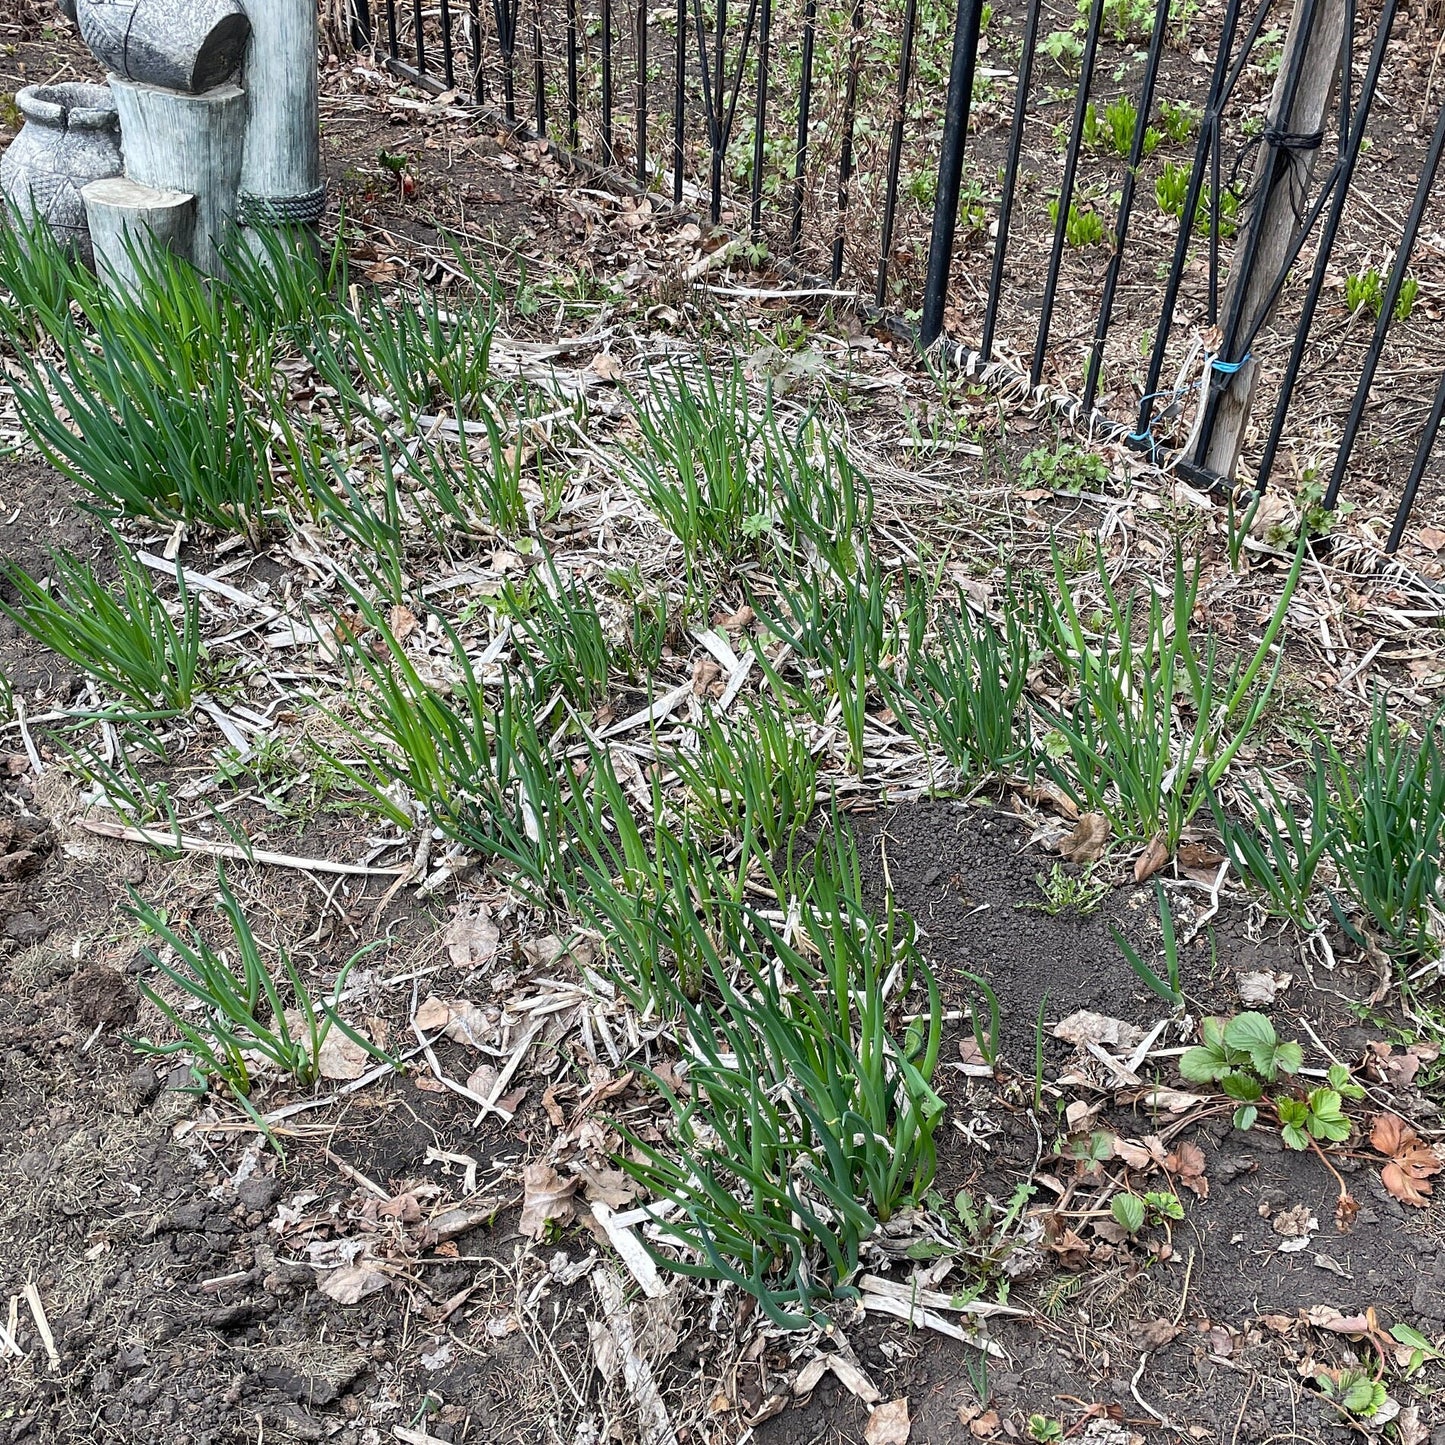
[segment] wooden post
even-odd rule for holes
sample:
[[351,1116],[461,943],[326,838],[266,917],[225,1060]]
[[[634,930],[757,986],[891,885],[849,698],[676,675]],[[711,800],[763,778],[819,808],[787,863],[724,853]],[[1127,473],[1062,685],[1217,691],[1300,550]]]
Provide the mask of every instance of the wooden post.
[[234,214],[241,167],[246,105],[244,91],[230,83],[194,96],[128,81],[113,75],[109,79],[120,114],[127,177],[143,186],[191,193],[196,199],[194,232],[188,258],[202,271],[215,275],[222,265],[215,243],[224,236]]
[[[1270,291],[1303,226],[1296,209],[1312,177],[1319,148],[1291,148],[1283,165],[1276,167],[1276,148],[1264,144],[1251,188],[1254,201],[1235,241],[1230,281],[1223,300],[1222,315],[1229,318],[1238,304],[1238,337],[1247,336],[1263,318]],[[1269,133],[1295,137],[1312,136],[1322,130],[1342,64],[1346,0],[1300,0],[1296,2],[1265,127]],[[1241,452],[1258,377],[1258,363],[1250,358],[1233,374],[1217,400],[1217,412],[1202,463],[1206,472],[1232,482]],[[1286,114],[1290,76],[1299,76]],[[1237,270],[1252,253],[1254,263],[1245,271]],[[1313,7],[1312,24],[1302,23]]]
[[242,79],[247,95],[247,125],[237,218],[249,232],[261,227],[288,224],[314,226],[324,213],[325,189],[320,167],[318,81],[318,8],[315,0],[246,0],[252,31]]
[[140,285],[135,263],[150,247],[163,246],[182,256],[191,256],[196,212],[196,197],[191,193],[147,187],[123,176],[89,183],[82,192],[98,272],[119,289],[135,293]]

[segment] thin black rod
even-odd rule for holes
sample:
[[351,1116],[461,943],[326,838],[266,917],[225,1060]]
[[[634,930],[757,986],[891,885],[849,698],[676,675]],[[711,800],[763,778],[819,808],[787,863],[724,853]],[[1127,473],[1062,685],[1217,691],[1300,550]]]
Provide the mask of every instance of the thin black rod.
[[636,115],[635,122],[636,177],[639,186],[645,188],[648,184],[647,151],[648,117],[648,0],[637,0],[636,41],[637,76],[635,98]]
[[515,124],[517,119],[515,104],[515,57],[516,27],[520,0],[494,0],[493,8],[499,47],[503,62],[503,89],[505,117],[509,124]]
[[1445,370],[1442,371],[1430,414],[1427,420],[1385,548],[1386,555],[1393,555],[1399,546],[1412,511],[1418,489],[1428,465],[1433,447],[1445,415]]
[[1029,92],[1040,17],[1040,0],[1029,0],[1015,101],[993,255],[991,275],[980,348],[981,355],[986,362],[991,360],[992,350],[1002,293],[1005,261],[1024,130],[1027,116]]
[[481,104],[483,97],[482,46],[482,30],[479,9],[479,0],[469,0],[470,40],[470,89],[474,102]]
[[[716,35],[714,59],[715,70],[710,107],[716,105],[719,120],[710,128],[712,142],[710,160],[710,217],[714,225],[721,220],[721,187],[725,140],[721,134],[720,119],[722,111],[724,86],[724,63],[727,7],[726,0],[716,0]],[[705,55],[703,62],[704,77],[708,73]]]
[[1209,327],[1217,325],[1220,269],[1220,243],[1223,207],[1223,190],[1221,181],[1222,129],[1217,125],[1213,130],[1210,151],[1210,203],[1208,233],[1208,271],[1206,320]]
[[350,27],[352,46],[357,49],[369,48],[373,40],[373,28],[371,12],[368,0],[352,0],[350,11],[351,22]]
[[1030,373],[1030,386],[1038,386],[1042,377],[1057,291],[1090,90],[1102,24],[1103,0],[1093,0],[1081,64],[1081,71],[1059,199],[1055,228]]
[[421,0],[413,0],[413,18],[415,37],[415,46],[417,61],[417,69],[419,74],[426,74],[425,45],[423,31],[423,16]]
[[1174,252],[1165,286],[1162,304],[1134,433],[1128,440],[1137,447],[1151,445],[1150,420],[1158,389],[1177,300],[1193,235],[1197,210],[1213,136],[1217,128],[1229,66],[1229,61],[1240,10],[1240,0],[1228,0],[1223,21],[1218,53],[1201,121],[1184,207],[1180,217]]
[[534,55],[534,72],[535,126],[538,136],[545,139],[547,134],[547,114],[545,92],[545,75],[543,41],[542,33],[539,22],[534,18],[532,26]]
[[396,0],[387,0],[386,8],[388,53],[390,58],[394,60],[399,59],[397,24],[397,9]]
[[1321,234],[1310,281],[1302,303],[1290,354],[1281,382],[1269,433],[1265,441],[1254,486],[1255,492],[1262,492],[1271,476],[1325,280],[1355,170],[1398,7],[1398,0],[1386,0],[1352,121],[1341,135],[1338,175],[1331,196],[1330,211]]
[[683,193],[684,165],[686,65],[688,23],[687,0],[676,0],[676,40],[674,57],[673,134],[673,199],[675,204],[681,204]]
[[875,303],[880,309],[886,304],[887,280],[895,219],[908,96],[910,85],[917,0],[907,0],[903,22],[897,95],[888,155],[884,209],[875,295]]
[[772,0],[761,0],[761,12],[759,28],[756,99],[754,124],[750,216],[750,235],[754,242],[761,241],[762,194],[770,53]]
[[1137,108],[1136,122],[1122,187],[1116,222],[1114,245],[1108,266],[1092,345],[1089,353],[1081,402],[1084,415],[1090,414],[1093,409],[1127,235],[1139,170],[1143,160],[1148,126],[1169,17],[1171,0],[1158,0],[1148,55]]
[[577,0],[567,0],[567,24],[566,41],[568,134],[570,147],[575,151],[579,144],[579,74]]
[[839,163],[837,204],[832,255],[831,278],[835,286],[842,277],[845,242],[846,218],[849,205],[858,82],[862,55],[862,0],[853,1],[848,70],[845,91],[843,126]]
[[440,0],[440,18],[443,58],[443,70],[445,83],[448,89],[455,88],[455,75],[453,40],[450,7],[450,0]]
[[983,5],[985,0],[958,0],[942,139],[919,336],[922,346],[930,346],[941,335],[952,256]]
[[604,166],[611,167],[615,161],[613,138],[612,20],[612,0],[602,0],[601,10],[602,157]]
[[795,251],[800,243],[806,187],[806,169],[809,141],[810,106],[813,75],[816,11],[816,0],[806,0],[802,48],[802,70],[800,82],[798,127],[794,158],[792,213],[790,232],[790,248]]
[[1445,148],[1445,104],[1442,104],[1436,126],[1380,305],[1374,333],[1364,364],[1323,503],[1327,510],[1335,506],[1348,462],[1356,440],[1384,343],[1422,218],[1427,207]]

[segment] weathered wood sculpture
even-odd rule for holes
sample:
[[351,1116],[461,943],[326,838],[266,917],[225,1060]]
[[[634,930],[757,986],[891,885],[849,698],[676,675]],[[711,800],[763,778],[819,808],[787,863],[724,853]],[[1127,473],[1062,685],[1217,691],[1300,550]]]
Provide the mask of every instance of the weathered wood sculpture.
[[218,244],[236,223],[253,238],[260,227],[314,226],[323,215],[325,193],[320,171],[317,81],[317,12],[314,0],[57,0],[61,11],[78,23],[84,41],[109,70],[108,84],[29,87],[16,97],[27,123],[0,163],[0,193],[20,214],[41,220],[120,286],[136,285],[134,261],[145,245],[163,244],[212,275],[222,268]]

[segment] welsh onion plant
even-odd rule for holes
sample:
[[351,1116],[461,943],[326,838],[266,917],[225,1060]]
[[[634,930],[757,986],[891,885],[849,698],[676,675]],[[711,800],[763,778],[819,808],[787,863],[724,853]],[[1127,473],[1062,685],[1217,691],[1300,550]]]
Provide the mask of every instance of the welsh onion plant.
[[[1387,695],[1377,691],[1372,707],[1371,724],[1361,761],[1348,764],[1330,740],[1322,738],[1312,791],[1317,812],[1330,820],[1325,844],[1341,888],[1364,915],[1370,930],[1388,953],[1403,957],[1435,957],[1441,950],[1437,919],[1441,909],[1441,846],[1445,817],[1445,765],[1439,740],[1440,712],[1424,726],[1418,744],[1390,720]],[[1359,940],[1358,933],[1333,893],[1331,907],[1341,924]]]
[[232,229],[219,243],[228,292],[266,334],[281,335],[302,345],[334,321],[349,286],[345,225],[341,224],[329,248],[319,247],[315,231],[305,226],[263,226],[247,231]]
[[0,601],[0,611],[20,628],[95,679],[119,700],[120,711],[188,711],[199,688],[204,651],[198,601],[186,588],[183,575],[177,574],[180,597],[175,619],[142,566],[123,546],[117,545],[118,592],[98,577],[89,563],[63,553],[51,553],[49,587],[14,565],[6,573],[18,596],[15,605]]
[[[557,763],[552,742],[541,737],[526,688],[512,678],[504,678],[497,707],[490,707],[472,661],[457,635],[448,629],[455,679],[445,691],[426,682],[377,609],[361,593],[350,589],[351,600],[366,627],[380,639],[376,648],[359,639],[343,654],[355,697],[348,715],[330,710],[356,755],[350,760],[318,745],[321,756],[399,827],[435,826],[447,837],[512,865],[519,885],[540,897],[549,897],[569,866],[572,841],[565,828],[570,775]],[[398,783],[415,806],[397,797]]]
[[628,450],[628,459],[643,497],[681,545],[690,575],[703,557],[722,565],[759,550],[759,539],[772,525],[771,509],[762,467],[753,455],[761,432],[740,366],[736,363],[721,376],[704,365],[695,379],[676,365],[649,370],[644,394],[632,398],[642,443]]
[[733,721],[710,715],[696,730],[693,744],[666,753],[663,758],[683,782],[687,796],[685,817],[688,830],[713,844],[742,842],[744,858],[779,856],[782,868],[790,867],[796,845],[811,819],[817,800],[818,764],[802,731],[793,724],[785,708],[748,699]]
[[[342,966],[328,999],[314,997],[287,952],[279,951],[280,977],[268,966],[246,917],[228,884],[223,867],[218,873],[219,908],[231,934],[233,950],[215,951],[193,927],[183,935],[132,890],[128,911],[164,948],[164,953],[146,945],[141,958],[180,994],[182,1002],[174,1002],[142,977],[139,990],[180,1037],[174,1041],[130,1040],[143,1053],[164,1057],[188,1056],[196,1082],[204,1088],[213,1081],[224,1085],[253,1120],[266,1128],[252,1101],[257,1068],[270,1065],[297,1086],[307,1087],[318,1079],[320,1052],[333,1027],[380,1062],[396,1062],[342,1020],[339,1007],[346,980],[354,965],[382,944],[369,943]],[[283,993],[295,1002],[288,1014]]]
[[438,430],[406,446],[409,473],[421,489],[440,504],[444,516],[451,518],[460,529],[473,535],[491,530],[505,537],[521,536],[528,529],[530,518],[524,482],[528,449],[524,438],[529,422],[525,403],[512,406],[510,418],[499,400],[484,396],[476,408],[476,420],[463,419],[454,442]]
[[1097,638],[1086,629],[1057,551],[1053,557],[1059,604],[1046,599],[1040,635],[1079,697],[1069,710],[1039,709],[1052,730],[1044,739],[1044,766],[1057,785],[1080,805],[1105,814],[1119,836],[1150,840],[1160,834],[1172,854],[1187,826],[1232,763],[1264,712],[1282,661],[1281,653],[1265,673],[1299,576],[1304,550],[1298,550],[1274,611],[1255,652],[1224,667],[1214,637],[1197,651],[1189,631],[1200,580],[1199,563],[1187,570],[1176,547],[1172,595],[1167,612],[1158,595],[1150,592],[1140,640],[1135,640],[1136,602],[1117,597],[1101,555],[1097,563],[1105,605]]
[[1157,878],[1153,884],[1159,915],[1165,970],[1163,977],[1147,963],[1124,935],[1111,924],[1111,935],[1131,969],[1145,986],[1177,1010],[1184,1003],[1176,931],[1167,898]]
[[777,501],[779,530],[792,546],[810,548],[828,569],[845,582],[855,577],[860,569],[859,548],[865,541],[874,508],[870,483],[853,467],[844,445],[829,435],[818,420],[811,419],[789,435],[774,414],[770,397],[766,412],[764,453],[770,484]]
[[[10,379],[22,425],[48,461],[91,496],[89,508],[103,516],[125,515],[201,523],[256,540],[267,523],[273,497],[266,433],[238,367],[226,349],[207,349],[220,340],[161,334],[153,345],[140,328],[113,325],[102,316],[92,345],[73,330],[62,338],[64,368],[22,357],[25,380]],[[205,347],[204,377],[197,356]]]
[[[1261,893],[1266,907],[1310,933],[1318,928],[1312,905],[1316,872],[1332,838],[1329,811],[1316,790],[1316,802],[1307,827],[1301,820],[1297,808],[1283,797],[1273,781],[1261,773],[1264,797],[1243,780],[1236,785],[1244,805],[1243,818],[1237,822],[1225,812],[1217,795],[1210,789],[1210,803],[1226,856],[1240,878]],[[1317,782],[1324,776],[1316,771]]]
[[378,446],[378,475],[369,478],[364,469],[345,466],[336,455],[303,454],[297,444],[294,431],[288,429],[288,446],[294,460],[297,500],[315,517],[322,518],[353,546],[347,560],[357,567],[384,600],[393,605],[402,605],[408,593],[407,539],[409,530],[403,510],[393,447],[384,441]]
[[[176,805],[170,778],[163,771],[168,760],[163,742],[143,721],[128,719],[114,729],[109,747],[97,746],[88,735],[97,719],[87,718],[77,727],[52,733],[52,740],[65,757],[67,769],[90,785],[94,794],[85,801],[106,806],[131,825],[148,826],[161,824],[178,833]],[[144,766],[143,754],[149,754],[158,775],[152,775]]]
[[500,610],[513,618],[513,635],[522,656],[522,672],[531,680],[539,704],[558,687],[582,710],[594,709],[607,699],[613,654],[589,587],[574,576],[563,578],[549,558],[544,576],[534,571],[522,586],[507,582],[498,601]]
[[[676,1137],[664,1148],[624,1130],[631,1153],[617,1162],[652,1193],[681,1207],[660,1230],[682,1253],[655,1252],[659,1263],[680,1273],[730,1281],[753,1296],[774,1323],[787,1329],[809,1326],[821,1301],[848,1294],[864,1243],[880,1223],[925,1194],[936,1167],[933,1139],[944,1105],[929,1083],[937,1061],[942,1014],[937,985],[913,942],[911,925],[889,905],[880,923],[856,912],[844,878],[822,867],[801,913],[797,946],[769,921],[731,901],[746,925],[735,932],[731,959],[723,956],[700,926],[696,945],[708,968],[710,989],[698,1002],[682,1001],[682,1028],[689,1059],[685,1097],[656,1079],[673,1112]],[[924,1015],[900,1040],[888,1029],[885,983],[900,978],[896,999],[919,986],[927,998]]]
[[0,218],[0,293],[5,294],[0,306],[0,332],[17,352],[30,353],[46,338],[59,339],[72,330],[71,301],[97,298],[102,286],[74,249],[63,246],[45,223],[8,207]]
[[314,336],[306,349],[315,368],[346,405],[384,426],[394,415],[407,430],[415,429],[421,416],[441,404],[451,403],[460,421],[479,410],[489,382],[491,349],[499,317],[493,293],[488,289],[447,306],[433,291],[423,290],[415,297],[394,298],[370,292],[336,315],[334,328]]
[[926,750],[938,750],[963,781],[978,781],[1032,770],[1032,746],[1024,693],[1032,656],[1031,629],[1027,606],[1011,585],[1006,589],[1002,631],[986,616],[974,616],[962,592],[957,595],[955,608],[937,618],[931,643],[908,652],[894,712]]

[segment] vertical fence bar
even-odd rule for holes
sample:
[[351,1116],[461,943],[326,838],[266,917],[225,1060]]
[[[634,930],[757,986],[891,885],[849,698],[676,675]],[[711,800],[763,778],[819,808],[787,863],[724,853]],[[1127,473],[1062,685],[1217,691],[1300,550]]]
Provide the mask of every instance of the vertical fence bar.
[[[726,0],[716,0],[716,34],[714,48],[714,69],[711,104],[716,107],[717,116],[711,136],[710,199],[710,218],[715,225],[721,219],[721,190],[724,141],[721,135],[721,119],[724,90],[724,48],[726,33]],[[706,77],[707,67],[704,56],[703,70]]]
[[612,0],[602,0],[601,12],[602,157],[604,166],[613,166],[615,159],[613,140],[613,88],[612,65]]
[[1214,69],[1196,144],[1195,155],[1170,267],[1134,432],[1127,439],[1136,447],[1153,447],[1150,422],[1161,376],[1179,290],[1182,282],[1213,135],[1218,125],[1219,112],[1228,89],[1229,63],[1240,10],[1240,0],[1228,0]]
[[1397,550],[1412,511],[1418,489],[1428,465],[1433,447],[1445,416],[1445,370],[1442,371],[1432,405],[1385,548],[1386,555],[1393,555]]
[[534,70],[533,75],[535,110],[535,128],[538,136],[545,138],[547,133],[547,114],[545,92],[545,77],[543,39],[540,23],[535,17],[535,6],[532,25],[534,57]]
[[498,45],[503,61],[503,79],[504,111],[507,122],[515,126],[517,118],[515,103],[515,61],[516,27],[520,0],[494,0],[493,11],[497,31]]
[[575,150],[579,145],[579,70],[577,0],[567,0],[566,45],[568,135],[570,147]]
[[479,0],[469,0],[468,11],[470,26],[470,91],[474,103],[481,103],[483,95],[482,48],[481,21],[479,10]]
[[846,222],[853,165],[853,153],[857,92],[862,52],[862,0],[853,0],[848,68],[845,89],[843,127],[840,151],[836,218],[832,255],[831,278],[835,286],[841,278],[843,266]]
[[802,47],[802,71],[800,81],[798,126],[794,157],[794,177],[790,234],[790,247],[794,252],[800,244],[806,184],[806,166],[809,141],[810,107],[813,74],[816,12],[816,0],[806,0],[804,11],[804,25]]
[[423,13],[421,0],[413,0],[412,10],[413,15],[415,46],[417,61],[417,70],[419,75],[425,74],[426,70],[425,47],[423,28]]
[[684,167],[686,64],[688,20],[686,0],[676,0],[676,38],[674,59],[673,134],[673,200],[675,204],[681,204],[683,193]]
[[636,165],[635,174],[638,185],[644,188],[648,186],[647,141],[649,108],[648,101],[648,0],[637,0],[636,45],[637,68],[635,134]]
[[440,22],[441,28],[444,78],[447,89],[455,88],[454,52],[450,6],[450,0],[440,0]]
[[389,58],[394,61],[399,59],[398,35],[397,26],[397,0],[386,0],[387,40]]
[[1030,386],[1038,386],[1042,377],[1058,284],[1088,101],[1102,23],[1103,0],[1093,0],[1088,25],[1068,147],[1058,203],[1058,209],[1040,317],[1030,369]]
[[1344,475],[1358,432],[1413,246],[1438,173],[1445,144],[1445,103],[1441,109],[1380,305],[1373,336],[1367,353],[1323,503],[1325,509],[1333,509],[1337,501]]
[[1348,121],[1341,138],[1341,154],[1330,211],[1322,231],[1309,285],[1301,305],[1300,315],[1254,485],[1255,492],[1264,491],[1272,471],[1317,308],[1332,257],[1333,248],[1346,204],[1398,7],[1398,0],[1386,0],[1352,122]]
[[941,334],[949,278],[976,61],[983,0],[958,0],[947,98],[919,336],[921,345],[930,346]]
[[980,348],[982,358],[987,362],[991,357],[1002,291],[1003,276],[1013,204],[1020,159],[1040,16],[1040,0],[1030,0],[1026,21],[1008,150],[1005,166],[989,288]]
[[904,15],[896,106],[891,131],[887,165],[884,209],[875,295],[875,303],[880,309],[885,305],[888,272],[894,227],[901,166],[901,156],[911,75],[913,45],[916,22],[917,0],[907,0]]
[[754,126],[750,216],[750,236],[755,243],[761,240],[762,185],[765,156],[765,129],[767,110],[770,52],[772,0],[761,0],[756,100]]
[[1158,0],[1137,111],[1134,133],[1126,166],[1116,221],[1114,246],[1108,266],[1092,345],[1088,356],[1082,399],[1082,412],[1086,420],[1093,409],[1120,271],[1140,166],[1143,160],[1149,121],[1169,16],[1171,0]]
[[374,38],[373,26],[369,0],[353,0],[350,9],[350,36],[353,47],[359,50],[369,48]]

